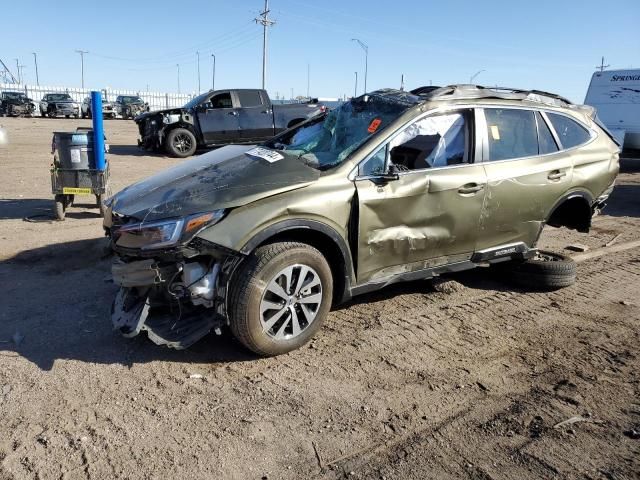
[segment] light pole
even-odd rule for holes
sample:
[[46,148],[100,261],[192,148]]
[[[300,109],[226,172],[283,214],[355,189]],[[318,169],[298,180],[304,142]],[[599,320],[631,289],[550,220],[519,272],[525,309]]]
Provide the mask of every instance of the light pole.
[[81,84],[83,90],[84,88],[84,54],[89,53],[88,51],[80,50],[75,50],[75,52],[80,54],[81,58]]
[[212,79],[212,90],[215,90],[215,80],[216,62],[216,58],[215,54],[211,54],[211,55],[213,59]]
[[357,42],[364,51],[365,53],[365,68],[364,89],[364,93],[368,92],[367,91],[368,60],[368,46],[361,41],[361,40],[354,38],[350,40]]
[[310,64],[308,64],[307,67],[307,98],[310,98]]
[[358,72],[356,71],[354,72],[355,76],[355,80],[354,93],[354,99],[357,95],[358,77]]
[[201,91],[200,72],[200,56],[199,51],[196,52],[197,56],[197,63],[198,81],[198,95]]
[[18,84],[21,84],[20,72],[19,59],[17,58],[15,59],[16,63],[16,70],[18,77]]
[[180,92],[180,68],[179,64],[176,64],[177,70],[177,77],[178,91],[178,95]]
[[37,54],[34,52],[32,52],[34,59],[35,66],[36,80],[37,86],[39,86],[39,78],[38,71],[37,58]]
[[480,70],[470,77],[470,79],[469,83],[472,84],[473,84],[473,81],[480,73],[485,72],[487,71],[483,69],[481,70]]

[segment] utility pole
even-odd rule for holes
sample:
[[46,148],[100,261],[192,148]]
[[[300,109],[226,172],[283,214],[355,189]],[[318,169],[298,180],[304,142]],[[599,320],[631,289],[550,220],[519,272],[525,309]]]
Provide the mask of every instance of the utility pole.
[[215,90],[215,80],[216,62],[216,58],[215,54],[212,53],[211,55],[213,59],[212,79],[212,90]]
[[310,98],[310,64],[308,64],[307,67],[307,98]]
[[605,61],[604,56],[601,58],[601,62],[600,66],[596,66],[595,68],[600,70],[600,72],[603,72],[605,68],[609,67],[611,65],[605,65],[604,62]]
[[19,59],[17,58],[15,59],[16,63],[16,68],[18,79],[18,84],[21,84],[20,68],[19,63]]
[[261,24],[263,27],[263,51],[262,74],[262,89],[265,89],[266,81],[267,52],[267,28],[274,25],[276,22],[269,19],[267,15],[271,12],[268,7],[268,0],[265,0],[264,5],[264,11],[260,13],[258,17],[254,19],[257,24]]
[[200,72],[200,56],[199,51],[196,52],[197,58],[197,63],[198,81],[198,93],[199,95],[201,91]]
[[177,75],[178,91],[178,95],[180,92],[180,68],[179,64],[176,64],[177,70]]
[[355,82],[354,93],[353,97],[355,98],[357,95],[358,77],[358,72],[356,71],[354,72],[355,76]]
[[34,57],[35,69],[36,79],[36,83],[38,87],[39,85],[39,80],[38,69],[37,60],[37,56],[36,52],[32,52],[32,53]]
[[80,50],[75,50],[75,52],[80,54],[81,58],[81,83],[83,90],[84,88],[84,54],[89,53],[88,51]]
[[18,74],[20,81],[20,83],[24,83],[25,79],[24,78],[24,68],[27,66],[23,65],[18,65]]
[[368,63],[368,46],[361,41],[361,40],[354,38],[350,40],[357,42],[364,51],[365,53],[365,68],[364,89],[364,93],[367,93],[367,89]]
[[401,74],[401,78],[400,91],[404,91],[404,74]]
[[294,90],[295,89],[291,88],[291,100],[293,100],[294,96]]

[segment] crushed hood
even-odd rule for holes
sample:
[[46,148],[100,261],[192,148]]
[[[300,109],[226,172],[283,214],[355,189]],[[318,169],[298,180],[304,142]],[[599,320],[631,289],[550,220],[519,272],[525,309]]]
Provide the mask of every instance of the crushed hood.
[[244,154],[254,147],[233,145],[220,148],[197,157],[129,186],[115,195],[111,207],[114,212],[143,221],[150,221],[182,216],[224,208],[237,207],[273,195],[305,186],[318,179],[320,172],[308,166],[294,156],[287,156],[272,162],[261,158]]
[[[165,114],[180,114],[189,110],[183,108],[177,107],[179,108],[172,108],[159,110],[155,110],[147,112],[144,112],[138,115],[134,120],[137,122],[153,116]],[[126,105],[132,105],[131,103]]]

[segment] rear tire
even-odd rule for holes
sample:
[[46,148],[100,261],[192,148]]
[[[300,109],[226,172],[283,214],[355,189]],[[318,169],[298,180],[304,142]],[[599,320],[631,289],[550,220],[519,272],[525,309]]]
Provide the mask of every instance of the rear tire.
[[196,138],[192,132],[184,128],[176,128],[170,131],[165,140],[165,151],[171,156],[179,158],[185,158],[194,154],[196,150]]
[[310,340],[321,327],[331,307],[333,286],[331,270],[324,256],[316,249],[306,244],[290,242],[279,242],[260,247],[247,258],[233,276],[228,297],[230,327],[235,337],[246,347],[259,355],[270,356],[286,353],[300,347]]
[[574,260],[567,256],[549,251],[539,251],[536,257],[520,263],[516,265],[513,269],[509,271],[509,276],[512,281],[518,285],[527,288],[538,290],[554,290],[570,286],[574,284],[576,280],[576,264]]

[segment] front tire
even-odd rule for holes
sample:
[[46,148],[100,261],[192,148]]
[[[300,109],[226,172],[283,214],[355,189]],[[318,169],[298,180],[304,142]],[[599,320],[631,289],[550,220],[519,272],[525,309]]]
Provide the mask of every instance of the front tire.
[[165,140],[165,148],[167,153],[171,156],[179,158],[185,158],[194,154],[196,150],[196,138],[192,132],[183,128],[177,128],[170,131]]
[[330,310],[333,292],[333,284],[331,270],[324,256],[316,249],[306,244],[290,242],[279,242],[260,247],[245,260],[232,279],[229,295],[229,306],[230,326],[234,335],[245,347],[262,356],[279,355],[299,348],[311,339],[320,328]]

